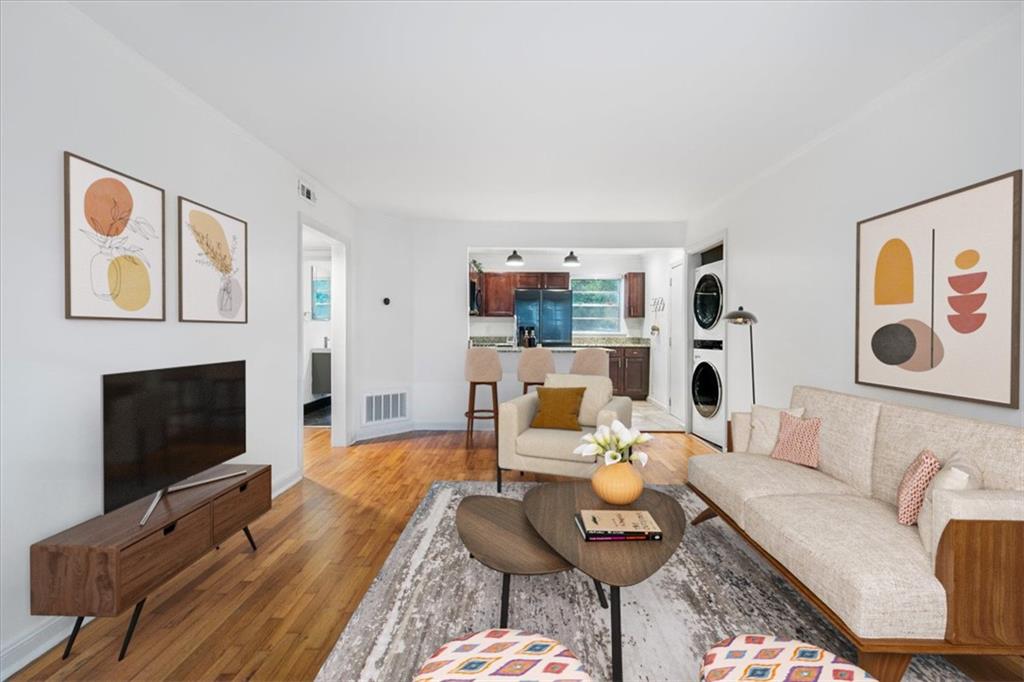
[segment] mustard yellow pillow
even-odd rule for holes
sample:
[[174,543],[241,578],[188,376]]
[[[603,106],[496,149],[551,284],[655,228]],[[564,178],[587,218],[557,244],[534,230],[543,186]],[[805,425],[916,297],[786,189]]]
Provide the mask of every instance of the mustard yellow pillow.
[[552,388],[538,387],[539,408],[530,426],[534,428],[573,430],[581,431],[578,420],[580,407],[586,387]]

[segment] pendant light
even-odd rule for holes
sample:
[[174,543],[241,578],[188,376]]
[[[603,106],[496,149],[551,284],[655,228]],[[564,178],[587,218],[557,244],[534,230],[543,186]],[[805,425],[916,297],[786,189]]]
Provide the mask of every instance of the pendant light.
[[512,253],[507,257],[505,262],[506,266],[518,267],[522,267],[524,264],[524,260],[522,256],[518,254],[517,250],[514,249]]
[[581,264],[579,258],[575,255],[572,249],[567,256],[563,260],[563,267],[579,267]]

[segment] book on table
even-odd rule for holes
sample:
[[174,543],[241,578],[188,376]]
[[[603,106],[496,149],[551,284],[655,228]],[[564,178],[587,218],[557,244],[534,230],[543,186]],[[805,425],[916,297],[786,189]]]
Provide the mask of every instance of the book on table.
[[662,531],[650,513],[644,510],[582,510],[574,516],[574,521],[585,541],[662,540]]

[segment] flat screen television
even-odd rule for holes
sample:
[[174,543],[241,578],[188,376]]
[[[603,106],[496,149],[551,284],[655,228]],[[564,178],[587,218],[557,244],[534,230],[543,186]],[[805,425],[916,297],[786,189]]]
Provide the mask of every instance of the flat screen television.
[[231,362],[112,374],[103,376],[104,468],[104,511],[108,512],[156,492],[246,452],[246,366],[244,361]]

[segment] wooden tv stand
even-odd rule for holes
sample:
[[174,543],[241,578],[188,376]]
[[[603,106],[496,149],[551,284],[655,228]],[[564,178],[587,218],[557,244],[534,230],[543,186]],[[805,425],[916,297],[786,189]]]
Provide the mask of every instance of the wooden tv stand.
[[68,657],[85,616],[116,616],[133,604],[135,608],[120,651],[119,660],[124,658],[147,595],[172,578],[234,533],[243,531],[255,552],[256,546],[247,525],[271,508],[271,467],[267,465],[238,465],[224,464],[210,469],[185,481],[244,471],[244,475],[212,482],[165,495],[143,527],[139,522],[151,502],[150,496],[80,524],[32,545],[30,550],[31,610],[32,615],[60,615],[77,617],[64,652],[64,658]]

